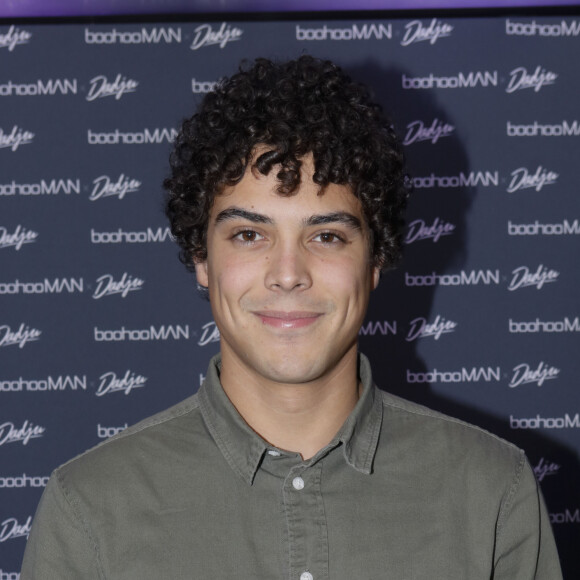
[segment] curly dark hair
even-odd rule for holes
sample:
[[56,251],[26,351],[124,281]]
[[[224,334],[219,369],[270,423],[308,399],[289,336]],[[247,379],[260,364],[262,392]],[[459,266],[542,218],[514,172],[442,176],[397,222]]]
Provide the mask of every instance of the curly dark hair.
[[[370,242],[373,264],[383,269],[391,267],[398,259],[401,252],[403,216],[409,192],[409,180],[405,173],[402,148],[390,122],[382,113],[380,106],[371,101],[366,87],[353,82],[334,62],[302,56],[295,60],[278,64],[260,57],[250,67],[241,66],[239,72],[219,83],[214,91],[206,95],[196,114],[184,121],[170,158],[172,173],[163,183],[167,193],[166,213],[170,220],[172,233],[181,247],[180,259],[192,270],[196,261],[204,261],[207,257],[206,243],[208,220],[214,197],[226,186],[239,183],[250,162],[253,168],[266,176],[276,166],[279,195],[286,196],[294,194],[300,185],[301,158],[312,153],[314,166],[313,181],[320,186],[320,195],[328,183],[347,184],[361,203],[371,234]],[[256,147],[267,145],[267,151],[253,159]]]

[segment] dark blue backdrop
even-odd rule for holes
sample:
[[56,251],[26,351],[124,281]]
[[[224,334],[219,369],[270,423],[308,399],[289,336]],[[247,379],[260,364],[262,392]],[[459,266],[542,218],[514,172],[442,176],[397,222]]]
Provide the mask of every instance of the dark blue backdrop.
[[54,467],[126,426],[181,399],[197,390],[211,355],[218,351],[218,337],[208,304],[196,296],[195,281],[179,263],[163,217],[161,183],[168,170],[167,158],[178,124],[220,77],[234,72],[241,57],[293,57],[305,52],[336,60],[356,78],[372,85],[404,140],[416,189],[410,208],[405,258],[400,268],[383,277],[360,335],[361,350],[370,356],[380,387],[485,427],[525,448],[544,490],[567,578],[578,578],[580,407],[578,397],[580,313],[577,300],[580,272],[578,267],[580,118],[578,110],[580,17],[496,17],[359,20],[244,21],[70,24],[4,24],[0,26],[0,579],[16,579],[30,523],[46,479]]

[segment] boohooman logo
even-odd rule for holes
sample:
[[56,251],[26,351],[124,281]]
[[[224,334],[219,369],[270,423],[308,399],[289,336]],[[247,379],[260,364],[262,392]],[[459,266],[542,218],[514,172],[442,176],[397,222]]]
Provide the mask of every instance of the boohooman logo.
[[406,379],[406,383],[427,383],[431,384],[440,383],[461,383],[484,382],[499,382],[501,379],[501,371],[500,367],[473,367],[470,369],[463,367],[461,369],[455,370],[447,370],[443,371],[435,369],[425,372],[413,372],[407,368]]
[[460,89],[482,87],[497,87],[499,78],[498,71],[471,71],[467,73],[460,72],[451,76],[437,76],[432,73],[428,76],[424,77],[410,77],[405,74],[402,75],[402,88],[405,90],[412,89],[416,90],[421,89]]
[[44,196],[42,195],[52,196],[60,194],[70,195],[73,193],[80,194],[81,188],[81,183],[79,179],[72,179],[62,178],[60,179],[53,179],[49,180],[43,179],[35,183],[18,183],[14,180],[8,183],[0,184],[0,196]]
[[576,137],[580,136],[580,124],[578,120],[571,121],[565,120],[557,124],[552,124],[540,123],[537,121],[527,124],[516,124],[508,120],[506,127],[506,133],[508,137],[567,137]]
[[397,323],[396,319],[391,321],[369,321],[361,325],[359,332],[359,336],[370,336],[381,335],[385,336],[392,335],[397,335]]
[[24,282],[17,279],[11,282],[0,282],[0,295],[15,295],[22,294],[26,295],[45,294],[58,294],[67,293],[71,294],[77,292],[81,293],[84,292],[84,282],[83,278],[55,278],[51,280],[46,278],[41,281],[28,281]]
[[163,341],[171,339],[177,340],[190,338],[190,332],[189,325],[162,325],[158,327],[152,325],[148,328],[144,329],[126,329],[124,326],[119,329],[112,330],[100,329],[94,326],[94,339],[96,342],[149,341],[161,340]]
[[405,286],[469,286],[482,284],[487,285],[493,284],[500,285],[500,270],[495,270],[472,270],[471,272],[461,271],[455,274],[440,274],[433,272],[428,274],[412,275],[405,271]]
[[509,333],[529,333],[533,334],[538,333],[557,333],[580,332],[580,318],[577,316],[573,319],[566,317],[562,320],[554,321],[543,321],[538,318],[536,320],[528,321],[515,321],[510,318],[508,322]]
[[518,22],[508,19],[506,21],[506,35],[521,36],[560,37],[564,36],[575,37],[580,34],[580,21],[569,21],[563,20],[559,23],[537,23],[534,19],[530,22]]
[[495,186],[499,186],[499,173],[496,169],[495,171],[472,171],[468,174],[461,172],[457,175],[447,176],[439,176],[432,173],[426,176],[417,176],[412,179],[413,185],[416,189],[445,188],[485,187]]
[[534,223],[522,224],[513,223],[510,219],[508,222],[508,235],[513,236],[524,236],[547,235],[555,236],[564,235],[580,235],[580,221],[577,219],[572,222],[566,219],[559,223],[540,223],[537,219]]
[[538,414],[534,417],[528,418],[517,418],[510,414],[510,429],[538,429],[542,428],[547,429],[557,429],[580,428],[580,414],[578,413],[572,416],[567,413],[561,417],[543,417]]
[[[48,482],[49,478],[48,476],[30,476],[23,472],[20,476],[0,476],[0,489],[19,488],[44,488]],[[1,575],[0,580],[3,580]]]
[[164,228],[159,227],[155,230],[148,228],[144,231],[125,231],[120,229],[112,232],[99,232],[91,229],[90,235],[91,243],[96,244],[142,243],[162,243],[168,240],[172,240],[171,232],[169,227]]
[[176,138],[178,133],[176,129],[172,128],[156,128],[151,131],[147,128],[139,132],[123,132],[118,129],[112,132],[95,132],[88,128],[87,137],[87,142],[91,145],[118,145],[151,144],[172,143]]
[[50,375],[44,378],[28,379],[21,377],[17,379],[0,380],[0,392],[52,392],[75,391],[87,391],[87,375],[80,376],[76,375],[64,375],[52,376]]
[[71,94],[76,95],[78,91],[78,84],[77,79],[60,79],[49,79],[46,81],[39,79],[31,83],[14,83],[10,81],[0,84],[0,97],[19,96],[53,96],[57,94],[62,95],[66,95]]
[[126,395],[130,394],[134,389],[144,387],[148,379],[142,375],[127,369],[124,374],[119,375],[113,371],[104,372],[99,376],[97,381],[89,380],[87,375],[67,375],[49,376],[41,378],[26,378],[20,377],[16,379],[0,379],[0,392],[7,392],[16,393],[20,392],[33,393],[43,393],[52,392],[56,393],[69,392],[88,392],[89,384],[92,388],[96,383],[97,387],[94,394],[99,397],[110,393],[122,392]]
[[100,439],[105,439],[113,436],[121,432],[126,429],[127,429],[128,425],[127,423],[121,426],[104,426],[99,423],[97,426],[97,437]]
[[181,28],[167,27],[160,27],[146,28],[144,27],[140,30],[126,31],[119,31],[115,28],[107,31],[96,31],[85,28],[84,40],[86,44],[105,45],[119,44],[123,45],[140,44],[181,43],[182,39],[182,33]]
[[549,516],[551,524],[580,524],[580,508],[573,510],[567,509],[563,512],[555,513],[550,513]]
[[200,81],[195,78],[192,78],[191,86],[193,94],[206,94],[210,92],[214,91],[218,84],[218,81]]
[[335,41],[346,41],[359,40],[364,41],[373,40],[392,39],[393,31],[391,24],[354,24],[340,28],[336,27],[330,27],[326,25],[318,28],[306,28],[296,24],[296,40],[301,41],[324,41],[328,40]]

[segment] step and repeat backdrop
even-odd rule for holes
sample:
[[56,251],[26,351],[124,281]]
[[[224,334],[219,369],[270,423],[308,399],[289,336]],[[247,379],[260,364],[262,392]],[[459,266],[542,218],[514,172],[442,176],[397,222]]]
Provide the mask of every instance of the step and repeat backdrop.
[[201,21],[125,23],[0,24],[0,580],[16,580],[35,507],[53,468],[139,420],[194,393],[202,382],[209,358],[219,350],[219,336],[207,302],[197,294],[195,279],[179,262],[163,213],[162,179],[168,174],[168,155],[179,124],[221,77],[235,72],[242,58],[290,58],[306,53],[335,60],[356,79],[371,85],[404,141],[415,190],[409,211],[404,258],[399,268],[384,274],[360,333],[360,349],[370,357],[379,387],[487,428],[525,449],[544,492],[567,579],[580,578],[580,402],[579,398],[580,176],[580,15],[502,16],[367,20]]

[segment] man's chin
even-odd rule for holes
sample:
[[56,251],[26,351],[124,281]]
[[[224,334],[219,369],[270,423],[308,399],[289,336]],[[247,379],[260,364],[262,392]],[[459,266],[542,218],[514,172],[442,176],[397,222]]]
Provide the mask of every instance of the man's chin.
[[285,384],[293,384],[297,385],[311,382],[320,378],[323,373],[323,369],[319,359],[310,361],[302,358],[300,360],[292,361],[287,360],[282,363],[278,361],[265,362],[262,373],[264,377],[273,382]]

